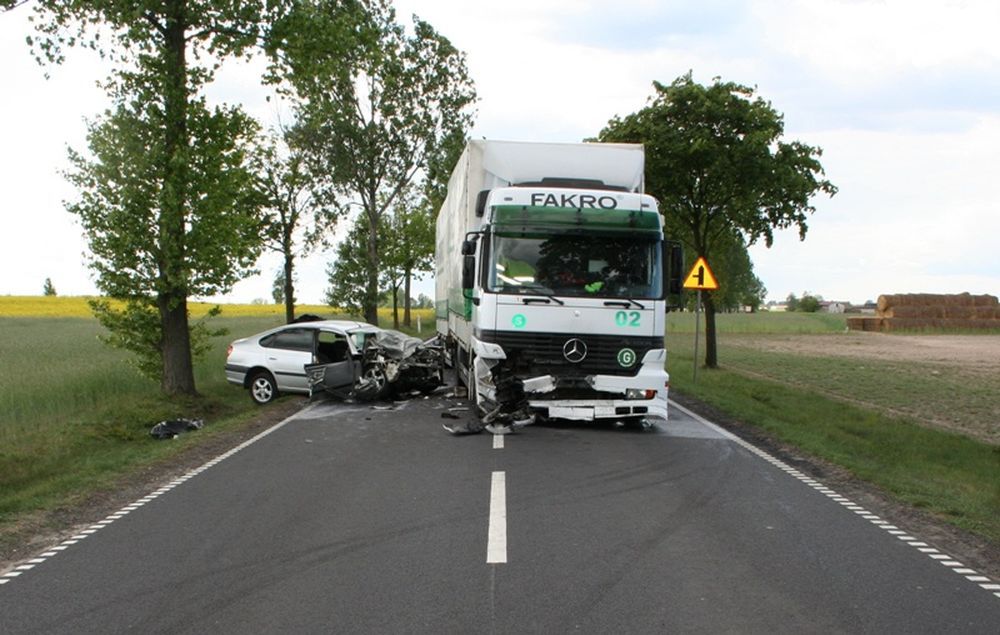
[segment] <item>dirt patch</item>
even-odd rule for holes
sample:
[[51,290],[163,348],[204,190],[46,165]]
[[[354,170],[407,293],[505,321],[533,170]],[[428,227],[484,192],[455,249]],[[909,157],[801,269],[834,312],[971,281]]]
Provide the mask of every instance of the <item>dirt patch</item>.
[[729,344],[765,351],[821,356],[829,356],[933,364],[962,368],[967,371],[987,375],[1000,376],[1000,335],[890,335],[866,332],[853,332],[848,334],[814,335],[777,335],[726,339]]
[[140,498],[249,439],[301,409],[306,400],[296,397],[289,397],[262,409],[253,419],[236,429],[213,435],[177,455],[122,476],[114,486],[93,493],[81,499],[52,510],[23,516],[0,529],[0,573],[6,572],[25,560],[32,558]]
[[781,442],[755,427],[732,418],[711,406],[672,390],[670,397],[674,400],[801,471],[822,482],[875,514],[912,534],[967,566],[995,580],[1000,580],[1000,545],[954,526],[939,518],[896,500],[883,490],[857,478],[842,467],[804,453],[799,449]]

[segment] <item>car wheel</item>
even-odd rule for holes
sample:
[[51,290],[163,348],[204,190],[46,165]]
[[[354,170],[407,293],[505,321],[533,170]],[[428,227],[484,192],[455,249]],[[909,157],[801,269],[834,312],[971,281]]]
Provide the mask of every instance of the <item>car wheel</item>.
[[383,370],[379,367],[372,365],[363,372],[361,384],[365,387],[357,392],[357,397],[367,401],[374,400],[384,396],[387,383],[387,379]]
[[250,395],[253,401],[259,405],[264,405],[276,399],[279,393],[273,376],[268,371],[259,371],[252,376],[249,387]]

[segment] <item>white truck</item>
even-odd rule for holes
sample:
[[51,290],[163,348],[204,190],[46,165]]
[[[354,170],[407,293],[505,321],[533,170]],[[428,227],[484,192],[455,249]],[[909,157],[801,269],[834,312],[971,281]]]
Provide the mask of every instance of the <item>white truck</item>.
[[640,144],[568,143],[564,144],[471,140],[454,168],[436,226],[436,324],[447,345],[459,382],[465,385],[483,420],[544,417],[577,420],[666,418],[669,378],[665,370],[664,336],[668,296],[680,293],[682,256],[679,244],[664,239],[662,221],[655,198],[644,194],[644,151]]

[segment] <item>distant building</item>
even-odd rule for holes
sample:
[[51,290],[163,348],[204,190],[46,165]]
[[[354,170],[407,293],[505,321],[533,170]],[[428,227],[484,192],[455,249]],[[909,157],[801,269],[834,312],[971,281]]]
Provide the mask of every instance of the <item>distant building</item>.
[[820,304],[819,311],[829,313],[842,314],[846,312],[851,306],[849,302],[839,301],[822,301]]

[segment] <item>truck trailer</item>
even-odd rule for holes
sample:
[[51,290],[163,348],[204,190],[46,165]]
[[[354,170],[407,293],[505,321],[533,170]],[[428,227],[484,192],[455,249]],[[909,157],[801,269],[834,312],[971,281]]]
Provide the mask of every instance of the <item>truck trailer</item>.
[[445,342],[458,379],[485,421],[522,422],[539,417],[588,421],[612,419],[639,421],[648,418],[666,419],[669,382],[664,337],[668,298],[680,293],[682,254],[678,243],[665,239],[656,199],[644,193],[644,150],[639,144],[572,143],[565,144],[470,140],[454,169],[436,222],[436,327]]

